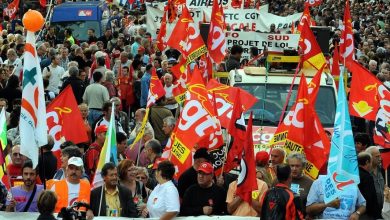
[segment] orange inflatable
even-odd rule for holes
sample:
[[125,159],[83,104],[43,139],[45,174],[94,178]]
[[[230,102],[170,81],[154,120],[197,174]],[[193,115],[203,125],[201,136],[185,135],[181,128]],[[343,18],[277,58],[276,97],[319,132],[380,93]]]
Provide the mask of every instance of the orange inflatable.
[[28,10],[24,15],[22,21],[24,26],[28,31],[35,32],[39,31],[43,26],[45,21],[41,13],[35,10]]

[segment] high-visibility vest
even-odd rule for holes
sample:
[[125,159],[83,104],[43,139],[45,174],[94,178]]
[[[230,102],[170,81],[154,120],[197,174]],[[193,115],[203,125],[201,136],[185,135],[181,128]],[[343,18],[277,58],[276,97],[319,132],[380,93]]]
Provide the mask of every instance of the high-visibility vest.
[[[68,186],[65,178],[64,180],[56,181],[55,184],[55,191],[56,193],[58,198],[55,210],[56,213],[59,213],[62,207],[68,207]],[[86,180],[82,179],[81,178],[80,183],[79,195],[76,201],[81,202],[79,201],[84,202],[90,204],[90,194],[91,190],[90,183]]]

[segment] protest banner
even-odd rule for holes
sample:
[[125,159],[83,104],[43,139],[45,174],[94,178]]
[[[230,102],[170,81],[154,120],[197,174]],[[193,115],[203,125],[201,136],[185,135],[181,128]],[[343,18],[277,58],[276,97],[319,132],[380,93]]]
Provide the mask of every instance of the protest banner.
[[[278,29],[281,33],[285,33],[291,29],[292,22],[298,21],[303,13],[298,13],[284,17],[279,16],[269,13],[268,12],[268,5],[265,5],[258,10],[256,9],[229,9],[224,11],[226,25],[229,26],[230,30],[238,29],[242,29],[247,26],[250,31],[270,32],[269,31],[271,24],[275,24],[277,31]],[[154,40],[158,33],[160,26],[162,22],[163,10],[149,6],[147,6],[147,31],[151,33]],[[209,22],[211,18],[211,7],[207,8],[201,9],[190,9],[190,13],[196,25],[203,21],[203,14],[206,21]],[[167,24],[167,33],[171,33],[176,22],[170,23]]]
[[265,47],[270,51],[281,52],[285,49],[292,48],[296,49],[298,46],[299,38],[299,34],[273,34],[269,33],[247,32],[226,32],[227,48],[230,49],[234,45],[239,45],[243,47],[244,51],[242,55],[242,58],[250,59],[249,58],[250,47],[257,47],[258,49],[262,49]]

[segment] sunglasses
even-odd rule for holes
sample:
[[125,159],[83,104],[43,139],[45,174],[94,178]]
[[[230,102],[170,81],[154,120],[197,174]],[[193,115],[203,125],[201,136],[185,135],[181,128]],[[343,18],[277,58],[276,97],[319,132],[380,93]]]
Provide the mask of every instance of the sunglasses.
[[145,180],[147,179],[147,178],[143,176],[137,176],[136,179],[138,180],[142,180],[140,179]]

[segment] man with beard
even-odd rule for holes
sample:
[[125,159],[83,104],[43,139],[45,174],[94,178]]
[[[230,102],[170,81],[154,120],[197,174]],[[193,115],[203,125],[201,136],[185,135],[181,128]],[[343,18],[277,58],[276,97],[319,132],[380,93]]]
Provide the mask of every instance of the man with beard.
[[18,186],[12,187],[8,193],[7,197],[6,206],[6,211],[11,212],[38,212],[37,203],[38,197],[41,191],[43,191],[43,185],[36,185],[37,171],[33,167],[32,162],[29,160],[23,164],[22,168],[22,172],[23,184]]
[[96,188],[92,190],[90,199],[91,201],[91,208],[95,216],[126,217],[137,217],[137,213],[135,205],[132,196],[131,191],[124,186],[118,184],[118,173],[117,169],[113,163],[106,163],[102,169],[101,175],[104,181],[104,185]]

